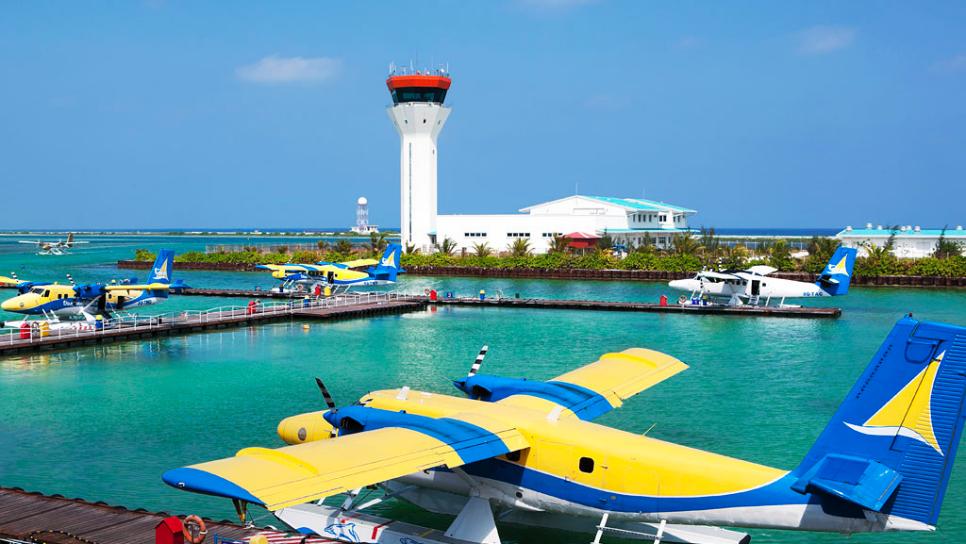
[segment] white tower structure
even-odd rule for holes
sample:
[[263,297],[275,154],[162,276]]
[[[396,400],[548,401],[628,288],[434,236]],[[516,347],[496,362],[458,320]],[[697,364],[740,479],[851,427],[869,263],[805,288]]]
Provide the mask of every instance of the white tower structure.
[[437,208],[437,138],[451,110],[443,105],[446,93],[451,84],[451,80],[445,71],[404,73],[394,70],[386,80],[394,104],[388,108],[388,113],[400,135],[401,145],[400,167],[401,207],[400,227],[402,247],[411,245],[425,252],[430,252],[436,242]]
[[368,232],[369,228],[368,211],[368,201],[364,196],[360,196],[357,201],[356,224],[356,231],[362,233]]

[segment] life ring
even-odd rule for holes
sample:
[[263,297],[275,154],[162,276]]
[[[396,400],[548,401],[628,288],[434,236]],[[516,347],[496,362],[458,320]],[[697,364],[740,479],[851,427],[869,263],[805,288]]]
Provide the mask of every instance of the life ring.
[[[192,544],[201,544],[205,539],[207,531],[204,521],[198,515],[188,515],[183,522],[183,535],[185,540]],[[197,531],[192,530],[191,526],[197,529]]]
[[678,304],[681,305],[685,305],[688,300],[688,298],[684,295],[680,295],[678,299]]

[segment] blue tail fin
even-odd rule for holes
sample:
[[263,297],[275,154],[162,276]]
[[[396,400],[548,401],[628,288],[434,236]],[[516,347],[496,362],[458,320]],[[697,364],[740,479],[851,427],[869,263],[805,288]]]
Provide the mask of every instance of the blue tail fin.
[[161,250],[158,255],[147,280],[148,283],[156,283],[169,284],[171,281],[171,277],[173,266],[174,252],[170,250]]
[[966,393],[966,328],[947,324],[924,322],[905,317],[896,324],[829,424],[794,473],[799,478],[793,488],[802,492],[825,493],[890,516],[899,523],[917,522],[929,526],[935,526],[956,454],[964,421],[964,397]]
[[389,244],[374,271],[375,275],[379,276],[380,279],[386,279],[390,281],[395,281],[397,274],[401,272],[401,246],[398,244]]
[[832,296],[838,296],[847,294],[855,263],[857,252],[856,248],[848,248],[839,246],[824,269],[819,276],[816,284]]

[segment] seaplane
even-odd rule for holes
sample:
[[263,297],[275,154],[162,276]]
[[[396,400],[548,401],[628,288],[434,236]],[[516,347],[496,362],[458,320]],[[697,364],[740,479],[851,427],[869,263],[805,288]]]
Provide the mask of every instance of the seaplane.
[[86,241],[74,241],[74,232],[69,232],[67,236],[66,240],[48,241],[26,240],[19,240],[18,243],[36,245],[38,255],[63,255],[73,248],[75,244],[86,244]]
[[[0,307],[3,311],[41,317],[54,322],[66,319],[82,319],[89,322],[94,321],[96,315],[109,316],[112,312],[150,305],[163,301],[168,297],[174,253],[169,250],[161,250],[144,285],[130,280],[109,284],[75,284],[72,277],[68,276],[69,284],[22,282],[18,287],[20,294],[2,302]],[[20,326],[19,322],[6,322],[6,326]]]
[[341,262],[329,262],[323,261],[313,264],[296,264],[292,263],[279,265],[272,264],[258,265],[257,268],[270,271],[273,278],[282,280],[282,284],[277,288],[281,291],[304,290],[308,291],[316,287],[328,285],[332,288],[346,290],[355,286],[365,286],[386,285],[395,283],[397,274],[404,272],[400,267],[401,246],[397,244],[389,244],[380,259],[360,259]]
[[[479,373],[486,347],[465,376],[452,381],[463,397],[401,387],[368,393],[353,405],[337,407],[321,380],[317,380],[328,409],[290,416],[279,423],[277,433],[290,446],[244,448],[231,457],[169,470],[162,475],[164,483],[179,489],[231,499],[243,519],[249,505],[265,508],[293,529],[310,536],[366,543],[463,542],[499,544],[499,524],[511,524],[590,533],[598,544],[603,535],[665,542],[743,544],[751,539],[740,527],[843,533],[934,530],[960,440],[966,383],[966,327],[913,319],[911,315],[900,318],[825,429],[795,467],[782,469],[721,455],[602,425],[593,421],[642,392],[689,367],[671,355],[639,347],[603,355],[597,361],[544,382]],[[449,529],[437,538],[402,535],[394,524],[370,525],[359,509],[385,498],[405,500],[431,512],[456,516]],[[363,502],[357,498],[369,486],[378,486],[385,495]],[[340,494],[346,497],[340,506],[320,502]]]
[[[847,294],[858,250],[839,246],[814,283],[783,279],[769,276],[778,269],[764,265],[757,265],[742,271],[719,271],[704,270],[696,274],[694,278],[675,280],[668,282],[669,288],[690,293],[691,299],[705,295],[717,299],[727,299],[728,305],[758,304],[763,298],[766,304],[773,299],[779,300],[782,306],[787,298],[804,298],[838,296]],[[689,299],[682,295],[682,303]]]

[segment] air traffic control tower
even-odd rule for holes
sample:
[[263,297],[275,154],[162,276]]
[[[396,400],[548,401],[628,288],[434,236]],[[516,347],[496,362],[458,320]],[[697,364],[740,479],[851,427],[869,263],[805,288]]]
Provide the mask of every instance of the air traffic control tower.
[[429,253],[436,242],[437,199],[437,138],[451,110],[443,105],[446,94],[452,82],[446,71],[405,71],[393,68],[386,82],[394,103],[387,111],[400,135],[401,145],[400,167],[401,179],[401,215],[400,222],[402,247],[409,245]]

